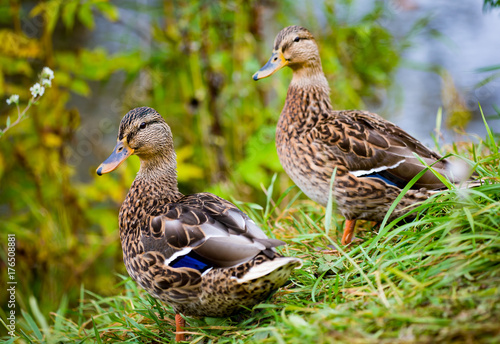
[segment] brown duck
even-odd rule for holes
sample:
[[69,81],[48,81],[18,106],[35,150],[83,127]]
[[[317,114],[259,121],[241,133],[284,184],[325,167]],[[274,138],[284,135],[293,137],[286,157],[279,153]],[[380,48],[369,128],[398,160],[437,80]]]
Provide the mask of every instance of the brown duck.
[[129,111],[121,121],[116,147],[110,157],[99,166],[96,173],[100,175],[114,171],[128,156],[135,154],[140,158],[141,167],[120,210],[119,219],[120,236],[126,269],[132,278],[143,288],[156,298],[171,305],[176,312],[177,335],[175,340],[184,340],[184,336],[179,333],[184,325],[183,318],[179,315],[196,316],[225,317],[263,301],[274,291],[286,283],[293,269],[302,265],[299,258],[283,257],[276,252],[275,247],[283,245],[282,241],[271,239],[244,213],[231,203],[211,193],[201,193],[185,196],[177,190],[176,157],[170,128],[161,116],[153,108],[141,107]]
[[[427,168],[415,155],[419,157],[436,172],[447,177],[454,184],[464,180],[468,173],[467,169],[457,168],[438,154],[426,147],[399,127],[375,114],[357,110],[334,110],[330,101],[330,88],[323,72],[317,44],[312,34],[305,27],[291,26],[281,30],[275,38],[272,57],[252,78],[258,80],[269,76],[287,65],[293,70],[293,77],[289,86],[285,104],[278,122],[276,134],[276,143],[279,159],[287,174],[308,197],[325,206],[330,193],[330,182],[335,169],[333,194],[339,211],[346,219],[342,241],[344,245],[352,241],[356,220],[382,221],[394,201],[404,187],[418,174]],[[427,170],[406,193],[390,216],[391,221],[407,212],[417,203],[426,199],[433,193],[446,187],[431,170]]]

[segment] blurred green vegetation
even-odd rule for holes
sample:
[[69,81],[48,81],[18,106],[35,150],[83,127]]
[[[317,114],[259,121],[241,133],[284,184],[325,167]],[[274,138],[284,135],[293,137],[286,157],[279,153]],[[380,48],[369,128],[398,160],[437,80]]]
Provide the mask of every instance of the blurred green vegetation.
[[[292,1],[255,0],[187,1],[154,2],[150,5],[139,7],[135,1],[112,2],[103,0],[49,0],[37,2],[12,0],[1,2],[0,21],[0,83],[0,128],[4,127],[8,116],[16,118],[17,110],[4,102],[12,94],[19,94],[21,106],[30,98],[29,89],[45,65],[55,72],[54,84],[29,112],[28,118],[7,132],[0,140],[0,211],[1,243],[0,280],[5,286],[7,233],[16,234],[17,310],[29,308],[29,297],[35,297],[43,315],[53,310],[65,294],[71,306],[77,302],[80,286],[106,296],[118,280],[117,273],[125,274],[118,237],[118,209],[138,169],[138,160],[132,160],[115,174],[97,179],[93,170],[113,147],[104,138],[105,134],[116,136],[119,119],[132,107],[147,105],[157,109],[172,127],[178,154],[180,187],[183,192],[212,191],[224,197],[260,203],[265,199],[260,186],[269,184],[273,173],[279,172],[274,191],[278,196],[292,184],[281,168],[275,152],[274,141],[275,125],[283,104],[291,72],[284,72],[264,82],[255,83],[250,77],[270,56],[273,38],[282,27],[293,24],[303,25],[313,32],[319,42],[325,72],[332,88],[332,99],[338,108],[363,108],[366,100],[377,101],[377,90],[388,88],[401,52],[409,43],[400,44],[376,22],[386,14],[380,1],[364,16],[355,20],[339,18],[339,8],[349,8],[351,0],[299,5]],[[87,42],[89,35],[100,26],[134,33],[140,44],[128,44],[125,49],[110,53],[106,46]],[[121,96],[104,107],[111,110],[94,114],[81,110],[75,104],[92,104],[99,95],[100,86],[117,89]],[[78,134],[82,121],[93,124],[97,131],[93,140],[85,140]],[[75,155],[88,141],[91,160],[75,159]],[[6,294],[1,293],[0,317],[5,317]],[[139,14],[147,15],[146,25],[139,26]],[[324,14],[324,21],[318,20],[315,14],[318,10]]]
[[483,10],[488,10],[500,7],[500,1],[498,0],[484,0],[483,6]]

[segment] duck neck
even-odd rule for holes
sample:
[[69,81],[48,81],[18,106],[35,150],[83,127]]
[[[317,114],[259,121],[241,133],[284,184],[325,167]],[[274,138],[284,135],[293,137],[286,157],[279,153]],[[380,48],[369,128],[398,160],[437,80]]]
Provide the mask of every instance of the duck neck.
[[177,169],[175,155],[172,157],[158,155],[150,159],[141,159],[141,167],[135,179],[134,184],[138,183],[144,192],[143,197],[147,199],[163,200],[167,202],[174,202],[184,195],[178,191],[177,178]]
[[[119,223],[122,246],[125,247],[132,241],[140,240],[140,230],[143,223],[147,221],[147,215],[157,216],[157,210],[162,210],[164,205],[176,201],[183,196],[179,191],[177,185],[176,166],[175,155],[172,162],[166,157],[159,157],[152,159],[141,159],[141,167],[134,181],[120,210]],[[138,219],[142,224],[137,224]]]
[[322,88],[326,90],[328,97],[329,95],[330,89],[326,78],[322,69],[321,61],[318,57],[314,57],[309,61],[303,64],[297,66],[293,65],[290,65],[293,71],[293,77],[290,86],[301,87],[318,87]]
[[320,61],[293,70],[293,78],[288,89],[287,96],[280,121],[285,121],[294,126],[300,127],[308,121],[317,119],[320,115],[329,113],[332,109],[330,98],[330,88],[327,80],[322,70]]

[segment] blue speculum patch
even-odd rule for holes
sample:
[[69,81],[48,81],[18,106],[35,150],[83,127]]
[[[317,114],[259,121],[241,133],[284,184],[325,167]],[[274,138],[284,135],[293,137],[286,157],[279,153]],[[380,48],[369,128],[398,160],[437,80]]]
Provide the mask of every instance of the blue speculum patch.
[[190,251],[188,254],[178,257],[168,265],[172,267],[177,268],[190,268],[195,269],[203,273],[205,271],[213,267],[207,263],[208,262],[196,253],[194,251]]
[[[408,181],[402,179],[386,171],[379,171],[381,172],[376,172],[361,176],[362,177],[376,178],[381,180],[385,182],[386,184],[398,187],[398,188],[402,189],[407,185]],[[413,185],[412,188],[413,189],[417,188],[417,186]]]

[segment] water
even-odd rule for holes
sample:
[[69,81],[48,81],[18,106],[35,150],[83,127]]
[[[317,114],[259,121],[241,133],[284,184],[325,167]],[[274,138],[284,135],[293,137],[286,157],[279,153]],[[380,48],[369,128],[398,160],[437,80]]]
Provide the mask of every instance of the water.
[[[472,112],[473,117],[465,131],[485,137],[486,131],[478,106],[479,102],[486,116],[495,114],[494,105],[500,106],[500,78],[480,87],[476,85],[492,73],[477,73],[478,68],[500,64],[500,9],[487,12],[482,11],[482,0],[451,1],[439,0],[407,0],[389,2],[391,18],[383,23],[395,36],[408,31],[416,20],[425,16],[431,16],[428,25],[419,35],[414,37],[412,47],[403,54],[404,61],[411,61],[423,66],[436,66],[444,68],[452,78],[466,108]],[[436,73],[402,66],[397,70],[395,84],[402,90],[403,102],[397,106],[394,101],[388,101],[395,110],[391,117],[394,122],[427,144],[430,140],[429,133],[434,130],[436,114],[439,108],[443,106],[441,91],[443,84],[442,78]],[[489,120],[489,124],[496,132],[500,132],[500,116],[495,120]],[[445,133],[446,141],[459,138],[448,129]],[[440,33],[441,37],[433,39],[431,29]]]
[[[429,146],[434,146],[430,134],[436,126],[436,116],[439,108],[443,106],[442,89],[446,88],[442,78],[435,70],[446,71],[453,83],[464,107],[472,113],[472,119],[465,129],[467,133],[484,137],[486,132],[479,108],[480,103],[486,116],[497,117],[487,122],[494,131],[500,132],[500,117],[492,106],[500,104],[500,78],[478,88],[477,84],[493,73],[479,73],[477,69],[500,64],[500,9],[483,12],[483,0],[450,1],[446,0],[389,0],[384,2],[387,12],[380,24],[391,32],[397,40],[402,40],[420,19],[429,18],[428,23],[410,38],[411,47],[403,53],[401,66],[396,71],[393,88],[388,93],[382,105],[368,104],[366,109],[377,113],[392,121]],[[337,6],[336,13],[342,21],[355,22],[374,9],[375,2],[371,0],[358,0],[352,2],[348,8]],[[454,130],[445,127],[442,131],[444,142],[475,139],[473,137],[457,135]],[[326,29],[328,24],[323,13],[323,3],[329,0],[316,0],[313,5],[315,14]],[[448,114],[444,106],[443,116],[445,120]],[[300,23],[306,27],[308,23]]]

